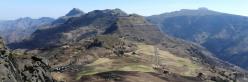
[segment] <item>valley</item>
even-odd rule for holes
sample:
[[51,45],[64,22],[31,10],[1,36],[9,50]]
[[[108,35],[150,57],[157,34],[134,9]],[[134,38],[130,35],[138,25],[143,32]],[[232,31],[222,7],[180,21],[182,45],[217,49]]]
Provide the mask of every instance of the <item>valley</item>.
[[[9,43],[2,40],[0,42],[0,61],[0,68],[4,69],[0,71],[0,80],[4,82],[244,82],[248,80],[247,71],[235,65],[219,59],[216,53],[208,51],[208,47],[204,47],[198,44],[172,36],[168,35],[164,29],[160,28],[150,19],[137,14],[129,14],[119,9],[94,10],[86,13],[77,8],[73,8],[70,12],[47,24],[38,27],[24,40]],[[200,13],[198,12],[192,15],[197,15]],[[214,15],[219,13],[212,12]],[[175,15],[177,18],[178,14],[172,14]]]

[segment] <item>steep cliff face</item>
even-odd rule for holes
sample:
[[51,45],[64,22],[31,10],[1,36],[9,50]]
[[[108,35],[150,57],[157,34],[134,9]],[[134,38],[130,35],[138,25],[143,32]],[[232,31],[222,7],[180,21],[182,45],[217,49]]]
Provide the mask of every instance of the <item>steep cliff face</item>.
[[40,58],[33,56],[24,56],[19,54],[15,54],[7,50],[3,43],[3,41],[0,37],[0,81],[3,82],[53,82],[52,78],[50,77],[49,68],[44,62],[45,61]]

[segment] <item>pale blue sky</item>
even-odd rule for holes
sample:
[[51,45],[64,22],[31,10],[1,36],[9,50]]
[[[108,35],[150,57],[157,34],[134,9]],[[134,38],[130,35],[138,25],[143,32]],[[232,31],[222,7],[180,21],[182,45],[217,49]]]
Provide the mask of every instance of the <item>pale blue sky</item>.
[[0,20],[14,19],[22,17],[30,17],[34,18],[45,17],[52,17],[56,18],[65,14],[70,10],[73,8],[79,8],[85,12],[87,12],[98,9],[110,9],[119,8],[128,13],[135,13],[146,16],[150,15],[163,13],[165,12],[169,12],[182,9],[196,9],[200,7],[206,7],[209,9],[222,12],[241,15],[248,16],[248,0],[1,0],[0,3]]

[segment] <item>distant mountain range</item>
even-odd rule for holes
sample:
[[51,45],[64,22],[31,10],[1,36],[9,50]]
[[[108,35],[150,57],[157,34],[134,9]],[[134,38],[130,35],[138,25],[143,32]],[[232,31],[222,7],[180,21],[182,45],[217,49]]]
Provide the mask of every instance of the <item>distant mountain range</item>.
[[185,9],[178,11],[151,16],[147,17],[148,20],[153,23],[159,26],[162,31],[167,34],[172,36],[197,43],[205,47],[210,51],[212,52],[219,58],[242,67],[248,69],[248,63],[247,65],[248,59],[248,17],[242,16],[223,13],[218,12],[206,9],[207,8],[201,8],[197,10],[191,10]]
[[42,29],[47,27],[47,25],[55,25],[62,24],[69,20],[69,19],[73,17],[77,17],[84,14],[80,9],[74,8],[64,16],[63,16],[59,18],[55,21],[55,19],[47,17],[43,17],[38,19],[33,19],[28,17],[16,19],[17,20],[1,20],[0,23],[0,36],[4,38],[4,39],[7,44],[16,42],[20,42],[21,41],[29,38],[31,34],[37,30],[38,29]]
[[[164,82],[209,82],[242,81],[246,81],[246,71],[236,66],[223,61],[213,56],[213,54],[203,47],[194,43],[172,37],[162,33],[158,27],[150,22],[145,17],[135,14],[128,14],[119,9],[96,10],[86,13],[85,13],[75,7],[67,14],[44,26],[39,27],[35,32],[33,32],[29,38],[22,41],[8,44],[8,47],[17,55],[10,56],[21,60],[30,58],[35,60],[42,61],[41,65],[45,64],[50,71],[51,76],[45,74],[44,77],[52,78],[56,81],[69,82],[141,82],[147,81]],[[32,78],[32,73],[27,75]],[[22,79],[30,79],[23,76]],[[47,69],[39,69],[43,71]],[[205,11],[207,9],[201,9]],[[216,14],[215,12],[210,14]],[[49,81],[51,79],[45,79]],[[31,69],[33,69],[31,64]]]
[[0,36],[4,38],[5,42],[9,43],[18,42],[23,40],[28,37],[35,31],[40,27],[51,23],[51,22],[55,20],[52,18],[45,17],[38,19],[34,19],[28,17],[24,18],[21,18],[16,20],[0,21]]

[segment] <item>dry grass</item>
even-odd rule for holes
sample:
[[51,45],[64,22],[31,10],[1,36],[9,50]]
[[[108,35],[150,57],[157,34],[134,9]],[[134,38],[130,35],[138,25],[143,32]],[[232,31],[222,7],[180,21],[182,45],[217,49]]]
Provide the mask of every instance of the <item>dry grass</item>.
[[69,77],[69,76],[63,73],[56,72],[52,72],[51,75],[53,78],[54,79],[59,82],[68,82],[70,78]]
[[151,66],[139,65],[130,65],[123,67],[117,70],[122,71],[134,71],[147,72],[154,72],[154,70]]
[[[159,50],[158,51],[160,59],[160,63],[167,66],[168,69],[169,67],[169,70],[173,72],[178,73],[185,76],[195,76],[197,75],[197,71],[201,70],[201,66],[198,65],[193,63],[190,59],[178,57],[174,55],[167,51]],[[138,44],[138,48],[137,53],[139,53],[149,56],[154,56],[154,46],[150,45],[140,44]],[[153,61],[153,59],[150,60]]]
[[[136,50],[137,55],[131,55],[130,53],[128,57],[116,58],[99,58],[93,62],[87,65],[86,66],[81,72],[77,74],[77,76],[76,80],[78,80],[82,77],[85,76],[92,75],[103,72],[114,71],[130,71],[149,72],[155,72],[155,71],[152,66],[153,64],[154,50],[154,46],[150,45],[141,44],[137,44],[137,52]],[[162,64],[166,65],[169,70],[169,71],[180,74],[180,75],[189,76],[196,76],[198,71],[201,70],[201,66],[198,65],[193,63],[192,62],[190,59],[178,57],[174,55],[167,51],[159,50],[158,50],[161,63]]]
[[132,71],[149,72],[154,72],[153,68],[150,66],[141,64],[141,63],[132,62],[128,61],[125,61],[125,58],[121,59],[115,59],[103,58],[99,58],[99,59],[90,64],[86,65],[85,69],[80,72],[77,76],[76,80],[78,80],[83,76],[92,75],[103,72],[114,71]]
[[108,58],[99,58],[99,59],[90,64],[86,65],[87,66],[92,66],[103,65],[106,64],[104,65],[109,64],[110,64],[114,61]]

